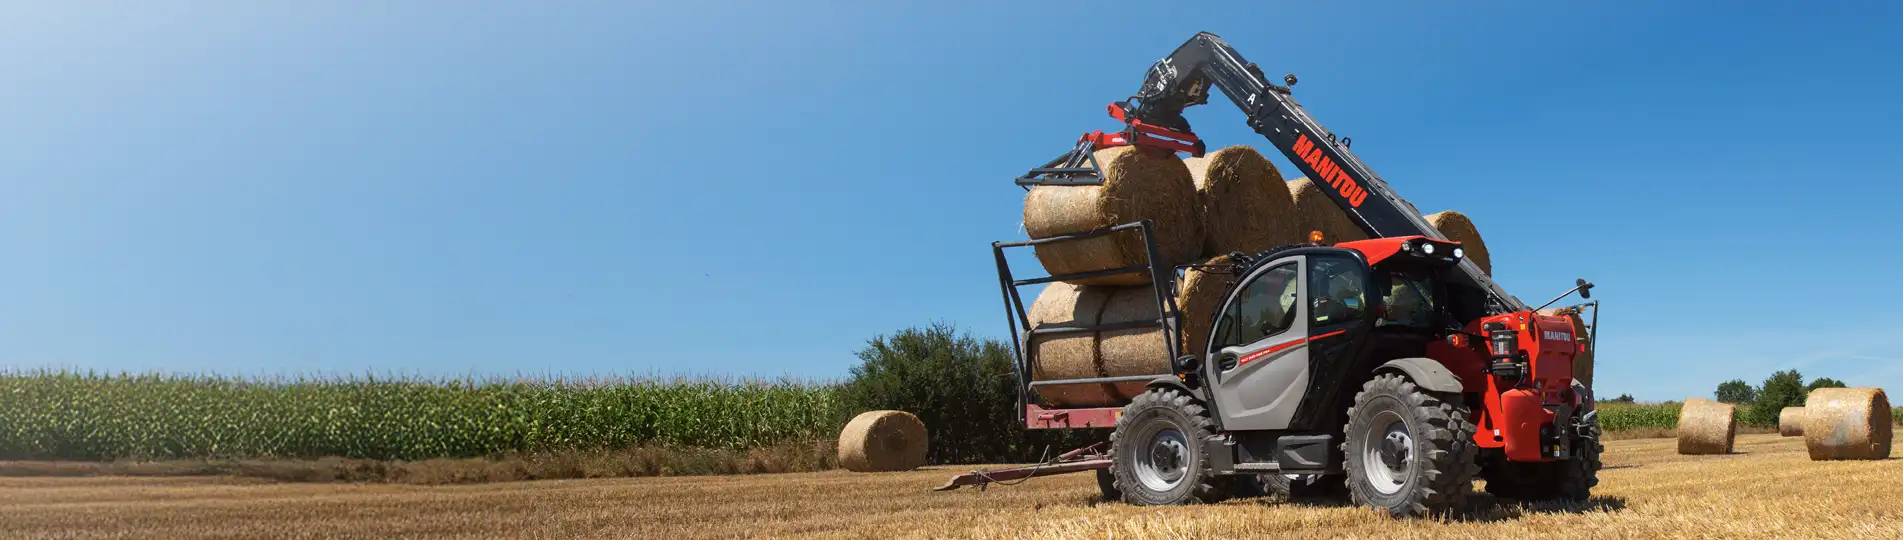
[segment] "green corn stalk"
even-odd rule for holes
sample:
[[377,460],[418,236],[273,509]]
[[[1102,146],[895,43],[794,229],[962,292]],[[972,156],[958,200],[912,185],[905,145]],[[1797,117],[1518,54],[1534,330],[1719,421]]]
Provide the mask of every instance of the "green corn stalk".
[[361,377],[263,380],[219,377],[34,371],[0,373],[0,459],[60,459],[85,460],[209,458],[309,458],[329,456],[405,460],[577,449],[608,450],[642,446],[665,446],[740,449],[833,437],[837,428],[833,384],[807,381],[665,380],[635,378],[580,381],[450,379],[432,380]]

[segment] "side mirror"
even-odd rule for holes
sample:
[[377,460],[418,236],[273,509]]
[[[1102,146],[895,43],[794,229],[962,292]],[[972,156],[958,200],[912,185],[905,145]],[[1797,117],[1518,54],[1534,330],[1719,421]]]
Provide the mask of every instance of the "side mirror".
[[1576,284],[1579,289],[1579,293],[1582,299],[1591,299],[1590,289],[1594,287],[1595,285],[1583,279],[1576,279]]
[[1178,371],[1184,373],[1194,373],[1199,369],[1201,360],[1198,355],[1190,354],[1179,356],[1176,362],[1178,367]]

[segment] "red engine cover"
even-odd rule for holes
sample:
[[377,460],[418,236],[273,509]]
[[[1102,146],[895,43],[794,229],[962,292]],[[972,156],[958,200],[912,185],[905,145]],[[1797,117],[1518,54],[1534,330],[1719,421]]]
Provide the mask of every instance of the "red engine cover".
[[1476,416],[1475,443],[1484,448],[1503,448],[1508,458],[1514,461],[1545,461],[1553,459],[1543,450],[1540,435],[1541,427],[1557,421],[1555,412],[1547,407],[1577,401],[1579,396],[1571,396],[1572,362],[1578,348],[1569,319],[1519,312],[1480,319],[1470,324],[1467,331],[1485,337],[1484,324],[1498,322],[1517,333],[1515,344],[1518,350],[1526,352],[1529,375],[1507,387],[1507,382],[1484,371],[1479,376],[1484,381],[1483,408]]
[[1523,388],[1514,388],[1500,394],[1501,416],[1496,419],[1495,425],[1504,441],[1505,453],[1510,461],[1540,461],[1548,459],[1542,450],[1540,435],[1540,427],[1554,423],[1555,415],[1544,407],[1546,400],[1537,392]]

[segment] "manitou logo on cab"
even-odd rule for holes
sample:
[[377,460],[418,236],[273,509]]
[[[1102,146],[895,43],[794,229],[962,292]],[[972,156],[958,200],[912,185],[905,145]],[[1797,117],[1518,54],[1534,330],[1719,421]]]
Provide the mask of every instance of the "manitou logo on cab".
[[1548,330],[1543,332],[1543,339],[1557,341],[1570,341],[1574,338],[1570,333]]
[[1311,168],[1315,173],[1319,182],[1323,182],[1330,186],[1348,202],[1351,207],[1358,207],[1367,198],[1367,192],[1317,147],[1313,143],[1306,135],[1299,135],[1293,149]]

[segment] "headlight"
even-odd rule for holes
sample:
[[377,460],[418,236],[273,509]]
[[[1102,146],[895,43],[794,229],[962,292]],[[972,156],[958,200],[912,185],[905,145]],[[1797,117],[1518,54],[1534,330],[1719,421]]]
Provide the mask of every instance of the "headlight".
[[1453,257],[1457,259],[1464,258],[1464,252],[1463,248],[1455,247],[1452,252]]
[[1433,244],[1429,243],[1422,243],[1421,246],[1423,254],[1432,255],[1435,249]]

